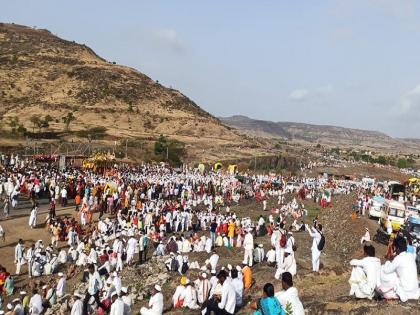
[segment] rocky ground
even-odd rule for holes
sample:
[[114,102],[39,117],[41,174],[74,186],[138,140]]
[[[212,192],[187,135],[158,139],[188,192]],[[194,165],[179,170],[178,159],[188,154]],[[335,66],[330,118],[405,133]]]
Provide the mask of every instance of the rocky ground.
[[[360,257],[362,253],[359,241],[364,232],[364,227],[368,226],[373,236],[377,222],[364,218],[352,220],[350,215],[355,195],[335,196],[331,208],[322,209],[311,201],[304,202],[309,212],[309,216],[306,221],[310,223],[313,217],[318,214],[319,220],[324,226],[326,238],[326,247],[321,257],[322,267],[320,275],[311,274],[311,260],[310,253],[311,239],[306,232],[295,233],[298,249],[296,253],[298,268],[298,273],[295,279],[295,285],[299,290],[302,301],[308,314],[415,314],[419,308],[419,302],[412,302],[403,304],[395,302],[391,303],[364,300],[360,301],[348,297],[349,286],[348,281],[350,269],[348,263],[351,258]],[[135,302],[133,314],[137,314],[140,307],[148,303],[148,288],[158,283],[162,286],[165,299],[165,309],[167,314],[198,314],[198,311],[180,310],[171,310],[171,297],[180,279],[180,274],[166,272],[163,262],[166,257],[158,258],[154,257],[142,266],[128,267],[123,270],[122,277],[123,285],[128,286]],[[27,217],[23,217],[12,220],[0,222],[9,233],[5,243],[0,248],[1,264],[5,266],[10,270],[14,270],[12,259],[7,257],[12,257],[14,245],[19,237],[24,238],[27,244],[41,238],[48,242],[48,236],[44,229],[40,228],[33,230],[27,229]],[[255,282],[254,286],[244,295],[247,303],[261,296],[263,285],[268,282],[272,282],[279,291],[281,282],[274,279],[274,269],[263,263],[253,267]],[[240,205],[231,207],[231,211],[235,211],[240,216],[250,216],[256,219],[260,214],[269,215],[262,211],[262,204],[245,199]],[[243,258],[243,251],[239,249],[217,248],[220,258],[219,265],[240,264]],[[46,282],[50,277],[43,277],[30,281],[24,276],[16,276],[16,287],[18,292],[21,288],[28,289],[38,282]],[[68,291],[78,288],[83,290],[83,286],[80,282],[82,272],[78,271],[68,280]],[[198,261],[202,266],[209,255],[205,253],[190,253],[190,261]],[[66,314],[66,303],[50,310],[48,314]],[[378,256],[383,257],[386,249],[383,245],[374,243]],[[266,251],[269,247],[270,239],[266,237],[257,238],[256,242],[264,244]],[[190,270],[187,276],[193,280],[197,278],[198,270]],[[250,314],[250,309],[247,304],[238,314]],[[72,215],[73,211],[67,210],[61,210],[60,215]],[[270,200],[268,204],[270,208],[275,205],[274,200]]]

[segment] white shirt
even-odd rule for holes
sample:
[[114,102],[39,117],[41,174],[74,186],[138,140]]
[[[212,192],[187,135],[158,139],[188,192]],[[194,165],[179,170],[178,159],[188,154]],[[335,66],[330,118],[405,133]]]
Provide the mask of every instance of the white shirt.
[[223,309],[230,314],[234,314],[236,303],[236,293],[235,289],[232,285],[231,281],[227,279],[226,279],[222,286],[222,290],[221,301],[222,302],[218,303],[218,308]]
[[210,259],[209,259],[212,270],[216,270],[218,261],[219,260],[219,256],[216,254],[212,254],[214,255],[211,255]]
[[[310,235],[313,239],[311,250],[313,251],[320,252],[318,249],[318,245],[321,239],[321,234],[314,228],[312,227],[308,229],[308,231]],[[312,233],[311,231],[312,228]]]
[[409,299],[419,299],[419,294],[418,290],[419,286],[417,278],[417,270],[416,263],[412,255],[406,252],[402,252],[394,258],[390,264],[386,264],[383,268],[383,272],[386,274],[396,272],[399,280],[399,284],[397,290],[401,300],[403,301]]
[[30,298],[29,308],[32,309],[32,314],[41,314],[43,310],[42,301],[41,295],[37,294],[33,296]]
[[243,291],[244,285],[242,280],[238,278],[234,278],[236,279],[232,279],[232,286],[234,287],[236,295],[236,305],[238,306],[242,305],[243,301]]
[[245,250],[253,250],[254,246],[254,242],[253,237],[251,233],[247,233],[244,238],[244,240],[243,245]]
[[83,302],[79,299],[77,300],[76,300],[72,307],[70,315],[82,315],[83,313]]
[[367,279],[367,283],[371,289],[373,291],[376,287],[380,285],[380,277],[381,263],[379,258],[373,257],[366,257],[360,260],[354,259],[350,261],[350,265],[355,266],[361,267],[363,270],[365,274]]
[[162,314],[163,312],[163,296],[161,292],[159,292],[152,296],[152,297],[149,302],[149,306],[154,313],[157,314]]
[[95,271],[93,274],[90,274],[89,272],[88,290],[89,294],[91,295],[95,295],[97,291],[99,291],[102,287],[102,282],[100,278],[99,273]]
[[124,303],[122,299],[120,298],[118,298],[112,303],[110,311],[110,315],[124,315]]
[[292,314],[295,315],[305,315],[304,309],[302,304],[299,298],[297,289],[294,287],[290,287],[285,291],[281,291],[275,294],[275,296],[279,301],[283,308],[284,309],[286,309],[287,304],[290,303],[292,307]]
[[276,261],[276,253],[274,249],[270,249],[267,253],[266,255],[267,261],[268,263],[272,263]]
[[56,291],[57,297],[61,297],[64,296],[66,287],[66,281],[65,277],[61,277],[58,282],[57,284]]

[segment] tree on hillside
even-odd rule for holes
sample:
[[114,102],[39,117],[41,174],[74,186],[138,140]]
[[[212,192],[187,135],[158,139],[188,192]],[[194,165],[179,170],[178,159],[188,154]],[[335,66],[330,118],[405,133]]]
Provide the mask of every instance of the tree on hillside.
[[62,117],[62,120],[65,125],[65,130],[68,131],[69,129],[69,127],[71,123],[72,122],[76,120],[76,118],[72,112],[68,112],[66,116]]
[[39,128],[39,126],[41,123],[41,119],[36,115],[32,115],[30,118],[31,124],[32,122],[33,133],[35,132],[35,128]]

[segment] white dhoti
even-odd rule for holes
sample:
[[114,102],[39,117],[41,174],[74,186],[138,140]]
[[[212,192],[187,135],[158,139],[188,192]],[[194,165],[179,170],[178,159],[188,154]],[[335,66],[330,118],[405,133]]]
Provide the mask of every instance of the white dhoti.
[[370,299],[373,297],[375,288],[373,288],[368,284],[366,275],[361,267],[354,267],[352,270],[351,276],[349,280],[349,284],[351,285],[350,291],[350,295],[354,295],[356,298],[360,298],[361,299],[366,298]]

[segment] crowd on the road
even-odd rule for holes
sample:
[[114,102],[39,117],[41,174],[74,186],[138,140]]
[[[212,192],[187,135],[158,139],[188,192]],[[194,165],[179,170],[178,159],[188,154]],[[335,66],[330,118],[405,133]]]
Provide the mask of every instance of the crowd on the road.
[[[361,187],[351,182],[333,182],[323,177],[313,178],[287,178],[265,175],[240,175],[200,171],[196,169],[175,170],[162,164],[115,169],[103,175],[77,169],[58,170],[54,168],[23,164],[15,156],[1,172],[0,194],[7,200],[19,200],[13,195],[26,194],[33,204],[28,225],[37,229],[37,199],[45,197],[49,199],[49,211],[45,223],[52,241],[46,245],[40,240],[29,246],[21,239],[15,247],[16,276],[26,269],[29,278],[55,274],[61,269],[57,280],[35,289],[27,301],[17,298],[5,307],[19,314],[20,308],[27,314],[40,314],[67,296],[66,279],[75,275],[82,269],[86,292],[73,291],[71,315],[91,314],[94,310],[101,314],[123,315],[131,314],[132,301],[129,292],[129,283],[124,287],[121,279],[124,268],[146,263],[151,255],[166,257],[165,264],[169,272],[179,273],[181,280],[173,295],[172,308],[200,309],[205,314],[232,314],[245,306],[244,294],[254,283],[252,265],[264,262],[273,267],[273,276],[281,281],[283,290],[275,294],[273,285],[268,283],[264,286],[263,297],[251,305],[256,314],[284,314],[292,309],[295,315],[304,314],[303,306],[293,285],[293,277],[297,272],[295,253],[297,247],[293,233],[307,231],[313,242],[311,247],[313,272],[319,272],[321,254],[326,242],[321,224],[315,220],[310,226],[304,222],[308,212],[301,200],[310,198],[324,207],[330,207],[334,194],[350,192]],[[242,266],[219,266],[218,247],[242,248],[244,253]],[[164,302],[161,286],[155,285],[151,290],[149,305],[141,309],[140,314],[163,314]],[[257,200],[266,215],[257,217],[237,215],[233,209],[244,199]],[[56,204],[66,206],[69,199],[75,200],[74,217],[56,216]],[[13,277],[5,270],[5,281],[0,283],[3,294],[13,294]],[[206,252],[209,258],[203,263],[188,260],[190,252]],[[200,269],[200,277],[194,280],[188,278],[188,269]],[[257,237],[269,237],[271,247],[267,249],[263,244],[257,244]],[[275,206],[268,210],[268,199],[274,200]],[[93,220],[93,213],[99,213],[99,220]],[[295,193],[290,200],[285,197],[290,192]]]

